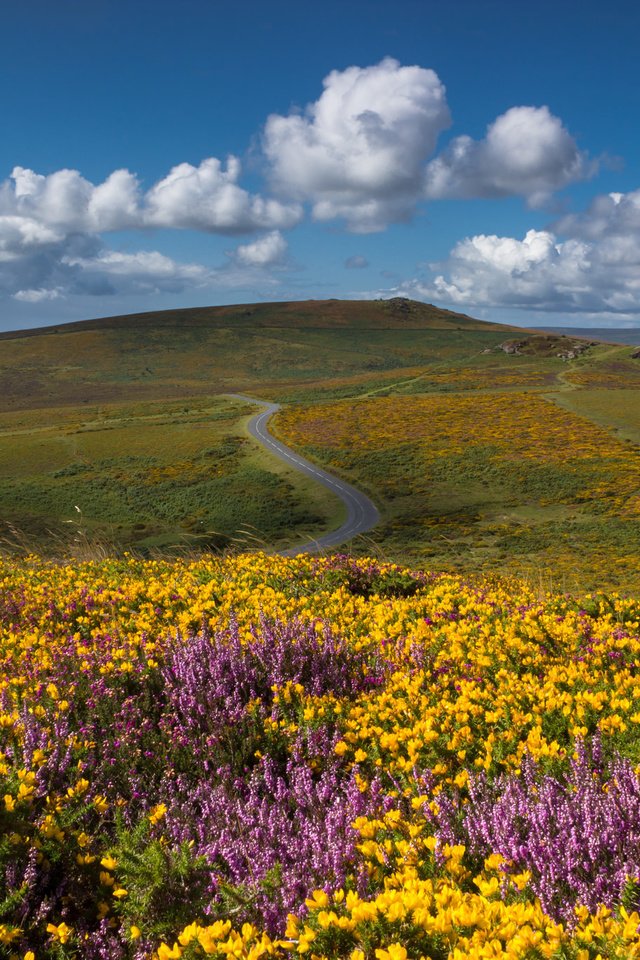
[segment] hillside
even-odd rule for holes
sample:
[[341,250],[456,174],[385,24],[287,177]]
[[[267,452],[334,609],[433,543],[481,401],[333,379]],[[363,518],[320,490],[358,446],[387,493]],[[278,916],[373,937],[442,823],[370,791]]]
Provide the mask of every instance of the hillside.
[[446,329],[459,326],[482,329],[501,326],[421,302],[399,297],[386,300],[366,301],[330,299],[326,300],[289,301],[215,306],[150,312],[93,319],[0,333],[0,339],[12,339],[60,333],[78,333],[90,330],[120,329],[134,326],[157,330],[182,326],[197,327],[256,326],[296,328],[353,326],[367,328],[398,326],[429,327]]
[[383,377],[394,370],[497,344],[511,329],[412,301],[399,299],[387,301],[313,301],[240,305],[159,312],[101,319],[0,334],[0,411],[94,402],[162,399],[265,388],[275,391],[301,385],[316,387],[331,377],[340,380],[356,376],[368,380]]
[[50,554],[83,548],[97,536],[112,550],[282,548],[306,542],[341,523],[343,507],[333,494],[274,458],[246,434],[246,423],[256,406],[228,395],[235,392],[278,401],[283,406],[273,425],[280,439],[369,494],[383,518],[367,537],[349,544],[349,550],[462,573],[515,570],[562,588],[611,588],[636,593],[640,545],[637,519],[640,508],[640,363],[631,347],[486,323],[425,304],[399,299],[373,302],[316,301],[219,307],[110,318],[3,335],[0,351],[0,521],[11,540]]

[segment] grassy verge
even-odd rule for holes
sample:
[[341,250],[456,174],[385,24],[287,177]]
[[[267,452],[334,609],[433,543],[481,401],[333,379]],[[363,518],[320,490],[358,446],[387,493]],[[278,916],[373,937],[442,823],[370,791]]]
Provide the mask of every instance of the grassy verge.
[[588,388],[551,394],[553,401],[571,411],[587,418],[616,433],[620,439],[627,440],[635,444],[640,444],[640,391],[639,387],[620,387],[615,389],[597,388]]

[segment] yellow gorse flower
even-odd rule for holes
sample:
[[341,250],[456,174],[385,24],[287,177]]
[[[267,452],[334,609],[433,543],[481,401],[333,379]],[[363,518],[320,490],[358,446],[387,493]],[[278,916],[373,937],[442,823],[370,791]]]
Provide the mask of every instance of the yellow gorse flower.
[[56,941],[58,941],[63,944],[67,943],[67,942],[74,931],[64,922],[58,925],[50,923],[48,924],[46,929]]
[[[640,662],[640,630],[638,602],[614,596],[583,598],[589,609],[588,632],[580,605],[567,597],[542,595],[538,587],[512,580],[467,581],[453,575],[432,575],[409,596],[360,595],[323,573],[335,571],[332,557],[287,558],[259,555],[170,562],[133,560],[82,565],[0,562],[0,589],[22,589],[29,630],[22,634],[2,626],[0,654],[12,668],[4,679],[0,748],[7,844],[16,857],[31,854],[45,870],[48,856],[66,856],[95,894],[90,916],[123,931],[124,941],[141,939],[124,883],[104,832],[125,801],[115,793],[97,796],[87,760],[92,734],[71,735],[64,747],[73,758],[68,782],[42,797],[40,770],[56,749],[52,731],[60,728],[59,705],[74,702],[74,672],[48,689],[52,660],[72,643],[84,683],[97,657],[109,685],[127,677],[132,664],[141,673],[160,670],[169,638],[206,623],[213,629],[227,625],[233,610],[241,642],[248,640],[259,616],[301,619],[322,644],[326,622],[356,650],[385,659],[384,683],[374,683],[356,696],[312,695],[300,684],[280,685],[272,694],[280,699],[264,722],[264,738],[273,737],[288,757],[318,724],[330,721],[337,749],[332,761],[347,773],[365,796],[378,775],[386,793],[375,815],[356,818],[350,828],[364,884],[312,890],[300,910],[289,916],[282,940],[270,938],[258,923],[234,923],[233,915],[207,925],[197,916],[148,948],[158,958],[208,955],[233,958],[335,957],[336,942],[344,960],[420,960],[436,941],[449,960],[564,956],[608,960],[640,958],[637,913],[578,910],[571,930],[552,922],[533,895],[531,875],[493,853],[479,866],[460,845],[448,847],[432,835],[432,818],[451,790],[468,791],[467,778],[485,770],[490,776],[520,771],[526,752],[546,764],[568,764],[578,735],[598,730],[614,747],[632,737],[640,711],[640,676],[627,665]],[[78,603],[90,579],[96,597],[72,641],[48,609],[53,593]],[[147,796],[141,827],[167,856],[172,842],[158,837],[168,807]],[[46,926],[48,949],[82,952],[81,936],[64,923]],[[31,935],[8,922],[0,927],[0,941],[20,957]],[[38,751],[28,746],[21,719],[29,706],[46,734]],[[403,573],[394,564],[380,564],[381,579]],[[353,559],[353,570],[363,577],[371,560]],[[28,653],[33,675],[17,669]],[[135,915],[147,931],[152,921]],[[286,589],[292,580],[301,590]]]

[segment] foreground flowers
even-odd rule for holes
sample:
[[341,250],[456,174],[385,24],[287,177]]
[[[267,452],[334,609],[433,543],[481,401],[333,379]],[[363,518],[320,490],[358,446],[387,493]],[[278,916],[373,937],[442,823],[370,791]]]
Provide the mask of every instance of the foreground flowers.
[[0,882],[1,886],[0,949],[8,956],[113,958],[298,955],[374,960],[554,957],[581,960],[640,956],[640,789],[637,726],[640,722],[640,603],[615,596],[539,597],[523,583],[435,576],[345,557],[285,559],[254,555],[193,562],[143,562],[128,558],[74,566],[50,565],[35,559],[0,564]]

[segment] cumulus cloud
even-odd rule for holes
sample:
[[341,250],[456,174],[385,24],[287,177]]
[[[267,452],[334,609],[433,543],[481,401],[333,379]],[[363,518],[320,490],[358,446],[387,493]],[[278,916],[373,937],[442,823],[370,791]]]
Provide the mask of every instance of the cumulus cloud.
[[267,267],[283,261],[286,243],[277,227],[292,227],[302,216],[299,205],[251,194],[238,184],[241,171],[239,162],[232,156],[224,167],[216,158],[203,161],[198,167],[182,163],[144,193],[137,178],[127,170],[116,170],[101,183],[94,185],[75,170],[61,170],[45,176],[27,168],[15,167],[10,177],[0,185],[0,292],[27,303],[56,299],[68,293],[108,295],[118,292],[176,291],[213,280],[220,273],[195,264],[181,264],[157,252],[121,253],[108,249],[101,236],[111,231],[156,227],[197,230],[231,235],[268,229],[268,234],[237,250],[237,264]]
[[303,216],[299,205],[251,194],[238,184],[241,171],[240,161],[232,155],[225,166],[216,158],[207,158],[197,167],[187,163],[179,164],[145,193],[134,174],[126,170],[115,170],[102,184],[94,185],[75,170],[59,170],[45,177],[27,168],[16,167],[0,189],[0,217],[13,216],[54,229],[59,233],[86,232],[102,233],[107,231],[152,227],[199,230],[224,234],[237,234],[254,230],[293,227]]
[[344,262],[344,266],[348,269],[363,269],[369,266],[369,262],[364,256],[360,255],[354,255],[347,258]]
[[591,285],[587,280],[593,270],[592,251],[583,242],[572,240],[561,243],[551,232],[531,230],[521,239],[488,235],[479,235],[464,239],[454,247],[445,265],[446,274],[438,274],[432,284],[439,297],[455,304],[477,304],[514,307],[534,306],[538,309],[585,309],[592,306]]
[[282,195],[311,202],[314,219],[322,221],[343,217],[351,231],[364,233],[384,229],[389,223],[409,220],[422,191],[425,160],[434,152],[438,135],[450,125],[450,116],[444,86],[434,71],[417,66],[402,66],[394,59],[386,58],[379,64],[365,68],[353,66],[343,71],[332,71],[324,81],[324,91],[317,101],[307,106],[303,114],[270,115],[265,126],[263,142],[273,183]]
[[82,278],[83,292],[87,292],[87,285],[96,284],[111,292],[179,292],[185,288],[205,283],[211,276],[211,272],[201,265],[179,263],[157,251],[141,251],[129,254],[104,248],[94,257],[82,257],[66,256],[62,258],[62,265],[71,269],[79,270]]
[[[565,220],[565,230],[572,226],[577,235],[563,238],[550,230],[529,230],[522,239],[492,235],[478,235],[467,238],[455,245],[446,262],[430,265],[435,277],[425,281],[417,279],[403,284],[395,292],[468,308],[495,307],[517,308],[548,312],[611,316],[620,315],[637,317],[640,312],[640,228],[619,233],[615,215],[608,218],[611,228],[608,232],[603,229],[602,212],[608,208],[605,203],[595,202],[591,209],[596,220],[590,229],[589,213]],[[633,210],[636,194],[617,198],[614,203]]]
[[234,234],[272,228],[290,228],[300,221],[302,214],[300,206],[294,203],[284,204],[279,201],[250,194],[237,184],[241,169],[238,159],[230,156],[225,169],[217,158],[205,159],[197,168],[186,162],[174,167],[166,177],[153,186],[145,196],[143,218],[145,225],[211,231]]
[[173,291],[205,282],[210,274],[206,268],[195,264],[181,264],[157,252],[145,251],[131,254],[110,250],[97,234],[82,232],[65,232],[62,228],[49,226],[27,217],[0,216],[0,293],[26,303],[57,299],[69,294],[109,295],[124,291]]
[[418,66],[404,66],[388,57],[379,64],[364,68],[354,66],[330,73],[324,81],[324,93],[302,113],[269,116],[262,139],[273,185],[280,195],[311,203],[313,217],[320,222],[343,217],[349,230],[362,233],[381,230],[391,223],[409,220],[422,199],[524,196],[532,207],[544,203],[556,191],[595,172],[596,165],[580,150],[571,134],[546,106],[515,106],[491,122],[482,141],[458,135],[440,155],[430,160],[440,134],[451,124],[445,89],[435,72]]
[[96,186],[84,178],[77,170],[64,169],[45,176],[18,165],[0,191],[0,215],[11,215],[47,226],[61,234],[72,232],[101,232],[140,225],[141,216],[139,186],[137,180],[129,171],[119,170],[112,173],[103,183]]
[[279,231],[273,231],[259,238],[253,243],[239,246],[229,255],[239,263],[247,266],[264,267],[279,265],[284,262],[287,249],[287,242]]
[[155,251],[143,251],[133,254],[123,253],[106,248],[78,250],[78,243],[65,245],[46,251],[40,251],[37,257],[26,258],[11,264],[11,270],[0,262],[0,291],[19,301],[31,303],[57,299],[69,295],[85,294],[97,296],[109,296],[118,293],[180,292],[186,288],[206,284],[213,273],[200,265],[179,263]]
[[589,207],[584,213],[567,215],[553,226],[559,233],[591,239],[619,236],[624,237],[640,235],[640,189],[625,194],[616,192],[598,196],[592,201]]
[[[594,168],[560,120],[545,107],[513,107],[493,122],[480,142],[459,135],[435,158],[438,138],[451,122],[444,85],[433,70],[387,58],[376,65],[335,70],[325,78],[321,96],[303,111],[268,117],[261,140],[273,195],[250,192],[241,185],[242,169],[238,157],[207,158],[197,165],[181,162],[148,188],[128,169],[115,170],[101,183],[93,183],[76,170],[64,169],[45,175],[18,165],[0,185],[0,292],[29,304],[76,294],[106,295],[123,292],[176,291],[197,285],[270,283],[289,262],[283,232],[301,222],[307,203],[315,221],[343,220],[349,231],[366,234],[412,218],[420,202],[448,197],[497,197],[520,194],[535,206],[572,181],[588,176]],[[598,198],[586,213],[566,218],[550,229],[521,239],[480,236],[461,241],[426,289],[455,303],[542,301],[552,303],[561,295],[572,304],[593,298],[594,283],[611,304],[632,290],[640,229],[640,191]],[[179,263],[152,249],[127,254],[109,249],[103,238],[108,232],[158,229],[192,230],[229,236],[250,235],[217,267]],[[356,254],[343,261],[348,270],[368,267],[367,258]]]
[[38,248],[58,243],[64,239],[64,233],[34,219],[8,215],[10,216],[0,216],[0,262],[14,260],[25,254]]
[[459,136],[452,141],[444,152],[427,164],[424,195],[428,199],[485,197],[494,198],[512,195],[523,195],[533,207],[547,201],[551,194],[570,183],[591,175],[596,168],[578,148],[576,143],[559,118],[550,113],[548,107],[518,106],[510,109],[496,119],[488,128],[485,139],[477,142],[468,136]]
[[48,300],[54,300],[63,297],[63,293],[59,288],[51,289],[46,289],[40,288],[38,289],[20,290],[13,294],[14,299],[28,303],[36,303]]

